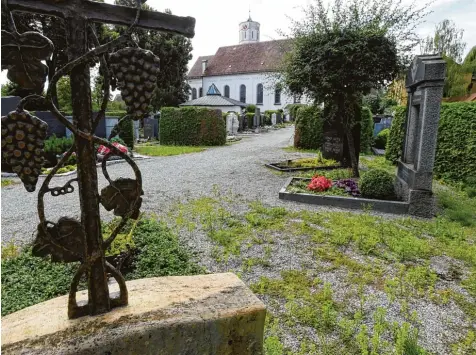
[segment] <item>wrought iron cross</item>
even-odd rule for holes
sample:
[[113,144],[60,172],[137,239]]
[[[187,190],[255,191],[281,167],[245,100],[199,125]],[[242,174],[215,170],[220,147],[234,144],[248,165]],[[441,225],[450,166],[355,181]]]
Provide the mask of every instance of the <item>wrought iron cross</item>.
[[[53,261],[80,261],[81,265],[72,282],[67,314],[71,318],[108,312],[114,307],[128,304],[125,280],[119,272],[105,260],[104,251],[112,242],[128,219],[138,217],[142,192],[141,174],[133,160],[109,142],[94,135],[95,127],[105,114],[109,97],[109,64],[126,91],[124,81],[136,82],[152,91],[158,61],[152,53],[133,48],[126,48],[107,59],[108,52],[117,47],[125,40],[125,36],[104,45],[100,45],[91,26],[92,22],[129,26],[128,35],[133,26],[194,37],[195,19],[162,13],[141,10],[141,0],[137,0],[137,9],[86,0],[6,0],[7,10],[42,14],[64,18],[65,23],[69,63],[58,71],[49,84],[50,89],[64,75],[70,75],[73,115],[73,123],[69,122],[58,110],[51,99],[51,90],[45,96],[33,95],[22,100],[17,111],[2,118],[2,159],[6,159],[20,176],[29,191],[35,190],[36,180],[29,175],[35,170],[34,163],[30,167],[24,166],[29,159],[43,152],[29,147],[38,144],[42,147],[41,139],[47,134],[43,123],[22,109],[27,102],[37,100],[47,104],[56,118],[71,130],[75,138],[75,146],[62,158],[43,183],[38,195],[38,208],[40,220],[34,252],[41,255],[51,254]],[[9,50],[11,55],[7,64],[13,78],[20,82],[33,86],[41,79],[30,74],[27,69],[34,67],[41,68],[40,59],[34,64],[22,43],[31,39],[17,33],[6,33],[2,32],[2,50]],[[65,216],[55,223],[46,220],[43,198],[47,192],[55,196],[74,192],[74,182],[78,183],[81,210],[81,222]],[[90,64],[97,57],[101,57],[101,65],[105,73],[104,98],[99,114],[93,120],[90,80]],[[109,155],[120,155],[133,167],[136,179],[110,179],[105,165]],[[65,186],[50,188],[49,184],[54,175],[74,151],[77,155],[77,178],[69,181]],[[101,231],[100,204],[122,218],[121,222],[105,241]],[[110,185],[99,193],[97,173],[95,143],[107,146],[112,152],[103,159],[102,170]],[[127,101],[129,116],[135,119],[140,118],[151,96],[147,95],[140,98],[134,96]],[[38,34],[32,37],[28,49],[46,57],[51,50],[51,41]],[[77,305],[76,293],[80,278],[87,274],[88,282],[88,304]],[[110,298],[107,280],[107,272],[116,279],[120,287],[120,297]],[[126,67],[123,63],[128,63],[131,72],[118,70]],[[2,56],[2,69],[7,57]],[[22,63],[23,67],[19,69],[17,61]],[[36,135],[40,138],[40,142],[34,140]]]

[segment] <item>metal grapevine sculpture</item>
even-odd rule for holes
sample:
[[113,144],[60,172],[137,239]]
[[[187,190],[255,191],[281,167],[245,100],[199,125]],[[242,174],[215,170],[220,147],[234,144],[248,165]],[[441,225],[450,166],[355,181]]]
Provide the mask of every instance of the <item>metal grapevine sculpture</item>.
[[[104,253],[130,218],[138,219],[143,196],[141,173],[134,161],[108,141],[93,135],[100,120],[104,118],[110,93],[111,69],[127,106],[127,114],[121,121],[128,118],[141,119],[147,112],[156,83],[160,60],[151,52],[136,48],[123,48],[112,54],[107,53],[122,45],[129,37],[133,28],[137,27],[173,33],[193,38],[195,19],[188,17],[180,17],[163,13],[141,10],[141,4],[146,1],[137,0],[137,9],[86,0],[2,0],[2,11],[30,12],[63,18],[65,23],[69,63],[57,71],[50,82],[45,96],[41,96],[47,75],[47,68],[41,61],[49,58],[54,48],[52,42],[44,36],[35,32],[18,33],[11,12],[9,16],[10,32],[2,30],[2,69],[8,69],[8,78],[15,83],[36,93],[21,100],[18,109],[1,118],[2,156],[2,170],[17,173],[28,192],[34,192],[44,159],[44,140],[47,134],[47,124],[23,109],[27,103],[40,103],[46,105],[58,120],[73,133],[75,144],[60,160],[43,181],[38,194],[38,206],[39,222],[33,253],[38,256],[51,255],[52,262],[81,262],[73,279],[69,294],[68,311],[69,318],[106,313],[114,307],[128,305],[128,295],[125,281],[119,270],[106,261]],[[78,187],[81,210],[81,220],[63,216],[56,222],[48,220],[45,213],[44,196],[48,193],[55,197],[75,192],[75,183]],[[63,75],[70,75],[72,96],[73,122],[68,121],[59,111],[52,99],[52,90]],[[93,118],[91,102],[90,67],[99,56],[104,80],[104,97],[99,113]],[[50,187],[51,180],[73,153],[77,153],[78,177],[68,181],[64,186]],[[108,43],[100,45],[93,26],[94,22],[129,26],[125,34]],[[111,180],[107,170],[107,160],[114,155],[121,156],[131,167],[136,177]],[[107,210],[122,218],[120,222],[108,237],[104,239],[101,231],[100,204]],[[110,151],[102,161],[102,171],[109,185],[98,192],[98,185],[95,144],[106,146]],[[88,303],[80,306],[76,301],[76,292],[82,276],[87,276],[88,294]],[[108,284],[108,274],[119,283],[120,295],[116,298],[110,298]],[[112,135],[118,132],[119,123],[114,129]]]

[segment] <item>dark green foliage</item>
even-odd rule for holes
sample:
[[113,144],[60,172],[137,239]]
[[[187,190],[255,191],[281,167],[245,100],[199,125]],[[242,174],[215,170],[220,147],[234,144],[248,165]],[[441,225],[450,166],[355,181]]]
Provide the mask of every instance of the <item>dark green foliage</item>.
[[374,125],[372,112],[369,108],[364,106],[361,111],[361,117],[360,121],[361,127],[360,152],[365,153],[370,152],[371,145],[373,137],[373,131]]
[[44,145],[45,143],[44,147],[45,153],[53,153],[57,155],[63,154],[63,153],[67,151],[73,146],[74,142],[73,137],[69,138],[65,137],[58,138],[54,133],[52,136],[45,140]]
[[192,107],[172,108],[168,107],[162,109],[160,124],[160,140],[161,144],[168,145],[203,146],[225,145],[226,141],[226,127],[220,110],[214,110],[206,108]]
[[434,173],[436,177],[450,180],[459,181],[463,180],[468,177],[475,175],[476,169],[476,103],[453,103],[449,104],[442,104],[440,116]]
[[467,198],[450,190],[440,190],[436,192],[438,204],[442,211],[443,215],[448,219],[459,223],[464,226],[472,226],[476,225],[476,200]]
[[251,104],[246,107],[246,112],[251,113],[255,113],[256,108],[257,106],[253,104]]
[[321,110],[316,106],[306,106],[298,109],[297,113],[295,134],[294,137],[294,147],[304,149],[320,149],[323,142],[323,119]]
[[136,279],[150,277],[187,275],[191,275],[203,273],[203,270],[197,265],[190,261],[191,255],[179,243],[178,237],[164,224],[152,219],[146,219],[139,222],[134,232],[134,242],[140,253],[133,264],[134,270],[131,274],[126,276],[129,279]]
[[264,118],[265,124],[270,125],[272,124],[272,115],[273,113],[280,114],[280,111],[278,110],[266,110],[264,113]]
[[395,164],[396,164],[398,160],[401,157],[403,148],[403,142],[405,134],[406,107],[402,106],[396,106],[395,111],[394,118],[393,118],[389,136],[387,142],[385,154],[385,158]]
[[77,268],[77,264],[51,263],[48,259],[35,257],[31,255],[31,249],[27,249],[18,256],[10,259],[2,260],[1,264],[2,270],[2,275],[1,282],[2,288],[1,292],[2,302],[1,312],[2,316],[6,315],[24,308],[47,300],[68,293],[71,281]]
[[[61,295],[67,294],[73,277],[77,269],[78,264],[51,263],[48,258],[39,258],[32,256],[31,249],[26,249],[18,254],[14,253],[6,259],[3,250],[1,266],[2,270],[1,286],[2,308],[2,316]],[[139,251],[133,262],[133,271],[125,275],[126,279],[133,279],[173,275],[191,275],[205,273],[203,269],[191,261],[192,255],[179,244],[178,237],[164,224],[152,219],[144,219],[139,221],[132,234],[132,244]],[[132,223],[128,223],[122,236],[127,235],[132,227]],[[115,243],[115,251],[120,252],[122,248]],[[103,232],[108,230],[107,226],[103,226]],[[80,289],[84,288],[84,284],[80,284]]]
[[469,176],[464,182],[463,190],[465,191],[469,198],[475,198],[476,196],[476,176]]
[[289,113],[291,117],[291,118],[295,120],[297,116],[297,111],[299,108],[307,106],[308,105],[302,104],[290,104],[285,108],[287,108]]
[[394,180],[394,176],[391,174],[383,170],[376,169],[374,170],[370,170],[362,174],[359,183],[359,187],[363,197],[369,198],[380,199],[395,199]]
[[248,111],[245,115],[245,116],[247,120],[247,125],[249,129],[252,129],[253,127],[253,123],[255,114],[253,113],[249,113]]
[[[476,170],[476,131],[473,126],[476,125],[476,103],[466,102],[459,103],[442,103],[441,108],[434,171],[435,177],[456,181],[462,181],[466,178],[472,176]],[[393,121],[387,146],[386,159],[395,163],[401,157],[404,137],[404,127],[406,111],[406,107],[398,107]]]
[[379,132],[377,136],[375,137],[374,144],[376,148],[381,149],[385,149],[387,144],[388,138],[390,133],[390,129],[387,128]]
[[372,114],[379,114],[384,112],[381,112],[381,104],[382,98],[380,95],[376,94],[369,94],[363,97],[363,104],[370,109]]
[[119,136],[127,146],[128,147],[132,150],[134,146],[134,139],[133,124],[133,120],[129,117],[119,122],[121,123],[117,124],[119,125]]

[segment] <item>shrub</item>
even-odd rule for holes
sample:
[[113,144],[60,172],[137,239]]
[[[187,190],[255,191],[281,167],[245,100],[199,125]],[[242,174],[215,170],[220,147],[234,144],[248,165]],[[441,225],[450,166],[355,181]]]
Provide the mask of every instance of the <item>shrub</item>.
[[191,107],[173,108],[169,107],[162,109],[160,124],[160,140],[161,144],[168,145],[207,146],[224,145],[226,142],[226,131],[225,122],[222,117],[220,110],[196,107]]
[[294,148],[313,149],[320,149],[323,142],[323,122],[321,110],[316,106],[306,106],[299,108],[298,113],[297,112],[296,126],[294,138]]
[[286,107],[292,119],[297,119],[297,110],[302,107],[306,107],[308,105],[302,104],[290,104],[286,106]]
[[403,148],[403,143],[405,132],[406,107],[402,106],[395,107],[395,112],[387,142],[385,155],[386,159],[394,164],[396,164],[398,160],[401,157]]
[[375,147],[379,149],[385,149],[387,144],[388,138],[390,133],[390,129],[386,128],[388,129],[384,129],[378,133],[378,134],[375,138],[374,143]]
[[280,114],[280,111],[278,110],[266,110],[264,113],[265,120],[265,124],[270,125],[272,124],[272,114],[275,113],[276,113],[276,115]]
[[[476,126],[476,103],[472,102],[461,102],[459,103],[442,103],[441,108],[434,169],[434,173],[436,177],[456,181],[461,181],[473,175],[476,170],[476,135],[475,124]],[[390,131],[386,152],[386,158],[394,163],[401,157],[405,132],[404,131],[406,108],[401,106],[396,108],[396,113]]]
[[112,143],[118,143],[122,145],[127,146],[123,139],[117,136],[115,137],[114,137],[109,141]]
[[253,104],[251,104],[246,107],[246,112],[251,113],[253,113],[254,115],[257,106]]
[[364,173],[360,179],[359,184],[360,190],[363,197],[379,199],[391,199],[395,198],[394,183],[394,176],[391,174],[383,170],[376,169],[374,170],[370,170]]
[[74,142],[73,138],[71,136],[70,138],[64,137],[59,138],[55,135],[53,134],[52,136],[45,140],[44,145],[45,154],[46,153],[53,153],[57,155],[63,154],[63,153],[67,151],[73,146]]
[[253,113],[248,113],[248,111],[245,115],[245,116],[247,120],[247,125],[249,129],[253,128],[253,123],[255,114]]
[[134,146],[134,139],[133,124],[133,120],[129,117],[120,122],[118,127],[119,131],[119,138],[121,138],[125,145],[132,150]]
[[370,152],[371,145],[373,137],[373,129],[374,125],[372,113],[369,108],[364,106],[361,111],[361,118],[360,122],[361,126],[361,130],[360,151],[366,153]]
[[1,291],[2,303],[1,312],[2,316],[6,315],[24,308],[47,300],[68,293],[72,279],[77,268],[77,264],[52,263],[46,258],[40,258],[32,256],[31,249],[27,249],[19,254],[19,256],[8,259],[2,259],[1,265],[2,271],[1,283],[2,287]]
[[152,219],[146,219],[138,222],[133,239],[136,247],[141,251],[133,264],[134,270],[130,275],[127,275],[127,279],[134,279],[152,277],[182,275],[191,275],[203,273],[203,270],[197,265],[190,261],[191,256],[189,252],[180,245],[178,237],[164,224]]

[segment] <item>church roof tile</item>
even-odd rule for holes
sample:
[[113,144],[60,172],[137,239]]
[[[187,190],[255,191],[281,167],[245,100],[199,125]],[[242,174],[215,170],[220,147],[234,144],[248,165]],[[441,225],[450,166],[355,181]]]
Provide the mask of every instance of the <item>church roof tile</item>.
[[202,60],[208,60],[207,68],[204,76],[215,76],[276,71],[280,65],[286,52],[290,51],[292,42],[289,40],[275,40],[270,41],[242,44],[232,46],[220,47],[214,56],[203,56],[198,58],[188,75],[188,79],[202,77]]

